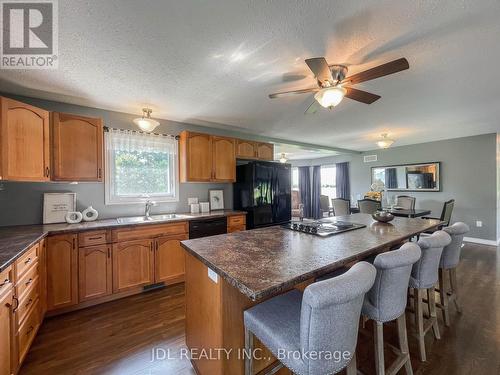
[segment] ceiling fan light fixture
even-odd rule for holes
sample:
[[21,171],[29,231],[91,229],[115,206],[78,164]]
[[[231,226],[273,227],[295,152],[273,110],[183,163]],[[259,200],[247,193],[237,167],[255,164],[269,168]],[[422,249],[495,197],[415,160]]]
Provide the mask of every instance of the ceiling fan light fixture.
[[143,111],[143,115],[141,118],[137,118],[132,121],[143,131],[146,132],[150,132],[154,131],[155,128],[161,124],[157,121],[151,118],[152,109],[148,108],[143,108],[142,111]]
[[390,147],[395,141],[395,140],[388,138],[388,134],[387,133],[383,133],[381,136],[381,138],[378,142],[377,140],[377,145],[379,148],[386,149]]
[[338,105],[343,99],[347,91],[346,89],[339,85],[337,86],[323,88],[314,95],[315,100],[322,106],[325,108],[332,108]]
[[280,156],[279,162],[284,164],[285,163],[289,160],[286,158],[286,154],[285,153],[281,153],[281,158]]

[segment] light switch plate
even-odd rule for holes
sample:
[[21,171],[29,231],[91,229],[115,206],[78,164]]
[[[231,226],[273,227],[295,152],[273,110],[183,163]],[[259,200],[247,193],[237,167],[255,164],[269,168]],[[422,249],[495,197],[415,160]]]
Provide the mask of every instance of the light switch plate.
[[209,268],[208,269],[208,276],[214,283],[218,283],[218,274],[214,272],[214,271]]
[[188,198],[188,205],[195,204],[199,203],[198,202],[198,198],[196,197],[190,197],[192,198]]

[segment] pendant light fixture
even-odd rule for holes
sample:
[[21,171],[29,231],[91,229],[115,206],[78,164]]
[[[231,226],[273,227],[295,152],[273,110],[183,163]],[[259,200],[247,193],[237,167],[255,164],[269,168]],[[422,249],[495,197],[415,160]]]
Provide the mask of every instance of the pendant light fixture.
[[148,108],[143,108],[142,111],[143,111],[143,115],[141,118],[137,118],[132,121],[143,131],[146,132],[152,132],[160,123],[157,121],[151,118],[152,109]]
[[281,153],[281,156],[279,160],[281,164],[282,162],[283,164],[287,162],[289,160],[286,158],[286,154],[285,153]]
[[325,108],[332,108],[338,105],[343,99],[348,90],[339,85],[336,86],[323,88],[314,95],[314,97],[319,104]]
[[378,142],[377,140],[377,145],[379,148],[386,149],[390,147],[395,141],[395,140],[388,138],[388,134],[387,133],[383,133],[382,135],[381,133],[381,138]]

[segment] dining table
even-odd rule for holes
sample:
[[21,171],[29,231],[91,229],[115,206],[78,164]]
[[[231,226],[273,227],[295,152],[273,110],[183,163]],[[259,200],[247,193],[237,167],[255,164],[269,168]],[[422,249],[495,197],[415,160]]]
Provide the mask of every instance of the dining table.
[[[385,207],[383,210],[389,212],[395,216],[399,217],[416,218],[421,217],[425,217],[431,214],[431,210],[425,209],[405,209]],[[359,213],[360,212],[358,207],[351,207],[350,210],[351,214]]]

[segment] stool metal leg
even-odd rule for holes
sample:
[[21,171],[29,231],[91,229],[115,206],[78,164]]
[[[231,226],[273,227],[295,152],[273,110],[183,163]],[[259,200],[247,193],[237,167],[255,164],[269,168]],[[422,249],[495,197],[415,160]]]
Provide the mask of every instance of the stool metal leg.
[[252,332],[250,331],[245,327],[245,375],[253,375],[253,360],[254,340],[254,336]]
[[450,326],[450,322],[448,300],[448,296],[446,288],[445,272],[446,271],[441,268],[439,270],[439,279],[440,299],[440,303],[442,308],[443,318],[446,326],[448,327]]
[[449,270],[450,276],[450,280],[452,295],[454,296],[453,300],[457,310],[457,312],[462,313],[462,309],[461,309],[458,297],[458,290],[456,272],[456,268],[453,268]]
[[373,322],[374,330],[374,338],[376,370],[376,375],[385,375],[384,352],[383,329],[383,323],[376,321]]
[[415,291],[415,316],[417,332],[417,336],[419,343],[419,349],[421,361],[424,362],[426,361],[425,342],[424,320],[423,311],[423,290],[416,288]]
[[436,339],[441,339],[440,334],[438,322],[437,317],[436,307],[435,294],[435,289],[434,287],[427,289],[428,297],[428,303],[430,319],[432,320],[433,329],[434,335]]

